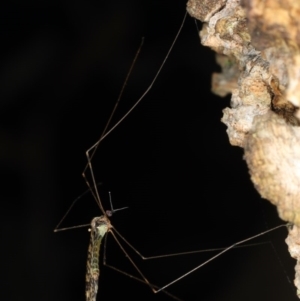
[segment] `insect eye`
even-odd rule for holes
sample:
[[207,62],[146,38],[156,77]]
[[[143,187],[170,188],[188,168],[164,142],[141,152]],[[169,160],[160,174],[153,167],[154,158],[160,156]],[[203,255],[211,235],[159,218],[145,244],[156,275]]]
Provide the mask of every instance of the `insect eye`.
[[112,211],[108,210],[107,209],[106,214],[109,218],[110,217],[112,216]]

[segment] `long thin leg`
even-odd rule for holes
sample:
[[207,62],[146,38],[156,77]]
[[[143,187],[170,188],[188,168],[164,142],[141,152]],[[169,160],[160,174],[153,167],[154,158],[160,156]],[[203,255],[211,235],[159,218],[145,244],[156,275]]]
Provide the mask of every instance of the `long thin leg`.
[[[213,252],[227,249],[229,247],[214,248],[199,250],[187,251],[183,252],[173,253],[164,254],[153,256],[147,256],[147,257],[142,254],[123,236],[120,233],[114,226],[113,228],[115,233],[133,250],[138,256],[144,260],[148,260],[161,258],[178,256],[185,255],[189,255],[193,254],[202,253]],[[266,241],[264,242],[256,243],[241,245],[235,245],[234,248],[240,248],[251,247],[260,245],[265,244],[269,244],[270,242],[271,241]],[[274,228],[269,230],[271,231],[277,229],[278,227]],[[257,237],[256,235],[253,239]]]
[[[218,248],[214,249],[204,250],[205,252],[209,251],[213,251],[222,250],[222,251],[196,267],[169,283],[160,288],[158,286],[151,284],[148,280],[140,270],[126,251],[116,236],[114,232],[133,250],[143,259],[149,259],[160,258],[175,255],[184,255],[202,252],[203,250],[198,251],[184,252],[166,255],[162,255],[149,257],[145,257],[126,240],[115,228],[111,228],[109,232],[110,232],[117,243],[121,249],[132,265],[142,278],[142,279],[125,272],[117,268],[106,263],[106,242],[107,236],[105,239],[103,260],[103,264],[120,273],[138,281],[147,285],[151,288],[154,293],[163,292],[177,300],[181,300],[164,290],[165,289],[185,277],[207,264],[228,251],[234,248],[239,247],[244,247],[240,245],[246,242],[254,239],[276,230],[283,227],[289,227],[291,224],[283,224],[273,228],[260,233],[238,242],[228,247],[224,248]],[[271,242],[263,242],[265,243],[254,244],[250,244],[250,246],[265,244]]]
[[212,257],[208,260],[194,268],[188,272],[177,278],[163,287],[156,291],[156,293],[161,291],[175,283],[202,267],[215,259],[223,254],[236,246],[244,243],[245,242],[249,241],[258,237],[264,235],[268,233],[276,230],[283,227],[290,227],[290,223],[286,224],[284,224],[265,231],[251,237],[238,242],[228,247],[214,256]]
[[[142,279],[121,270],[109,264],[107,264],[106,259],[106,249],[107,239],[108,235],[106,235],[104,244],[103,257],[103,265],[108,267],[112,269],[141,283],[146,285],[151,288],[151,289],[154,293],[161,288],[158,286],[151,283],[150,283],[137,266],[128,254],[124,249],[120,242],[116,237],[113,232],[113,230],[112,230],[108,232],[111,233],[113,237],[123,252],[130,262],[140,275],[141,275]],[[162,290],[163,293],[175,300],[179,301],[183,301],[183,300],[179,298],[165,290]]]
[[[138,50],[128,73],[116,103],[111,114],[107,123],[98,141],[86,151],[87,163],[82,173],[82,175],[87,185],[90,189],[103,214],[105,214],[105,211],[102,205],[100,197],[98,190],[96,186],[96,182],[94,173],[91,161],[101,141],[115,129],[134,109],[151,89],[165,64],[176,42],[181,31],[187,16],[187,12],[186,12],[180,27],[163,61],[154,78],[147,89],[131,108],[127,112],[115,125],[108,130],[109,125],[113,116],[122,96],[125,87],[134,65],[143,43],[143,40]],[[92,181],[92,185],[90,184],[86,176],[87,169],[89,169]],[[93,185],[96,189],[92,190]]]
[[[97,150],[100,143],[103,139],[108,134],[107,129],[109,126],[111,122],[113,116],[118,106],[124,91],[126,85],[130,76],[137,59],[142,47],[144,40],[142,37],[142,41],[140,45],[132,63],[128,72],[124,83],[122,87],[117,100],[104,129],[99,139],[93,146],[89,148],[86,152],[87,163],[82,173],[82,175],[87,185],[91,191],[103,214],[106,214],[101,201],[99,193],[97,188],[96,183],[95,177],[91,161],[94,155]],[[86,172],[88,168],[89,169],[92,180],[92,184],[91,186],[86,176]],[[91,188],[93,187],[94,189]]]

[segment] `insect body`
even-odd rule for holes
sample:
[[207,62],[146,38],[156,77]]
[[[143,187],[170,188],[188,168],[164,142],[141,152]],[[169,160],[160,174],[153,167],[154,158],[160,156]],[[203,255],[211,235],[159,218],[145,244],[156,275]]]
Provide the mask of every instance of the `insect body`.
[[101,216],[93,219],[91,223],[91,227],[90,232],[91,232],[90,241],[88,249],[87,267],[86,276],[86,301],[96,301],[96,298],[98,290],[98,282],[100,273],[99,266],[99,259],[101,243],[105,235],[112,227],[109,220],[106,216]]
[[[155,285],[151,284],[142,273],[138,267],[128,255],[119,240],[116,236],[117,235],[128,245],[133,249],[142,257],[142,255],[129,244],[128,241],[123,238],[117,230],[113,228],[108,217],[112,215],[115,211],[124,209],[127,207],[119,209],[112,211],[106,211],[105,215],[99,217],[95,217],[91,222],[91,226],[90,233],[91,231],[90,241],[88,249],[86,277],[86,301],[96,301],[98,289],[98,284],[100,273],[99,263],[101,243],[103,238],[105,237],[106,233],[110,232],[121,249],[125,254],[128,258],[131,263],[142,278],[137,277],[124,272],[112,266],[108,265],[107,266],[125,275],[149,286],[155,292],[161,291],[173,299],[179,301],[183,301],[165,290],[161,289]],[[106,256],[104,252],[104,265],[106,265]],[[114,230],[116,233],[115,235]]]

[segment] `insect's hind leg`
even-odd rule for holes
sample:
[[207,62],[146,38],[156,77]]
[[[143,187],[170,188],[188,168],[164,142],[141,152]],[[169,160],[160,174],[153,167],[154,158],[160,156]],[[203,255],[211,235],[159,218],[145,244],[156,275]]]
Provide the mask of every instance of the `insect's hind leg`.
[[[108,267],[111,269],[124,275],[141,283],[146,285],[155,293],[159,290],[160,290],[160,287],[149,282],[148,280],[140,270],[132,259],[128,254],[114,233],[113,230],[110,230],[105,237],[103,252],[103,265]],[[133,275],[123,271],[109,264],[107,264],[106,259],[106,252],[107,238],[109,233],[111,233],[111,234],[121,249],[122,251],[128,259],[137,272],[140,274],[141,278],[139,278]],[[183,301],[183,300],[179,298],[165,290],[161,290],[161,291],[169,297],[175,300],[179,301]],[[119,232],[118,235],[120,235]]]

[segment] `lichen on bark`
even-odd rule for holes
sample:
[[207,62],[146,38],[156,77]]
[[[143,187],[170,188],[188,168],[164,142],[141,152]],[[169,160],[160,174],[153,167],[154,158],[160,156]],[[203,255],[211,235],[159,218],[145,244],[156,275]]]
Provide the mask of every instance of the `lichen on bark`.
[[267,199],[276,206],[280,217],[284,220],[293,223],[294,227],[286,241],[292,256],[297,259],[295,284],[300,292],[300,273],[297,269],[300,264],[300,136],[300,66],[300,1],[286,0],[213,0],[190,0],[187,4],[187,11],[195,18],[203,22],[203,27],[199,34],[202,44],[211,48],[217,53],[217,61],[222,69],[222,73],[212,75],[212,91],[221,96],[231,93],[231,107],[223,110],[222,122],[227,125],[227,133],[231,144],[244,148],[244,157],[247,163],[251,179],[261,196]]

